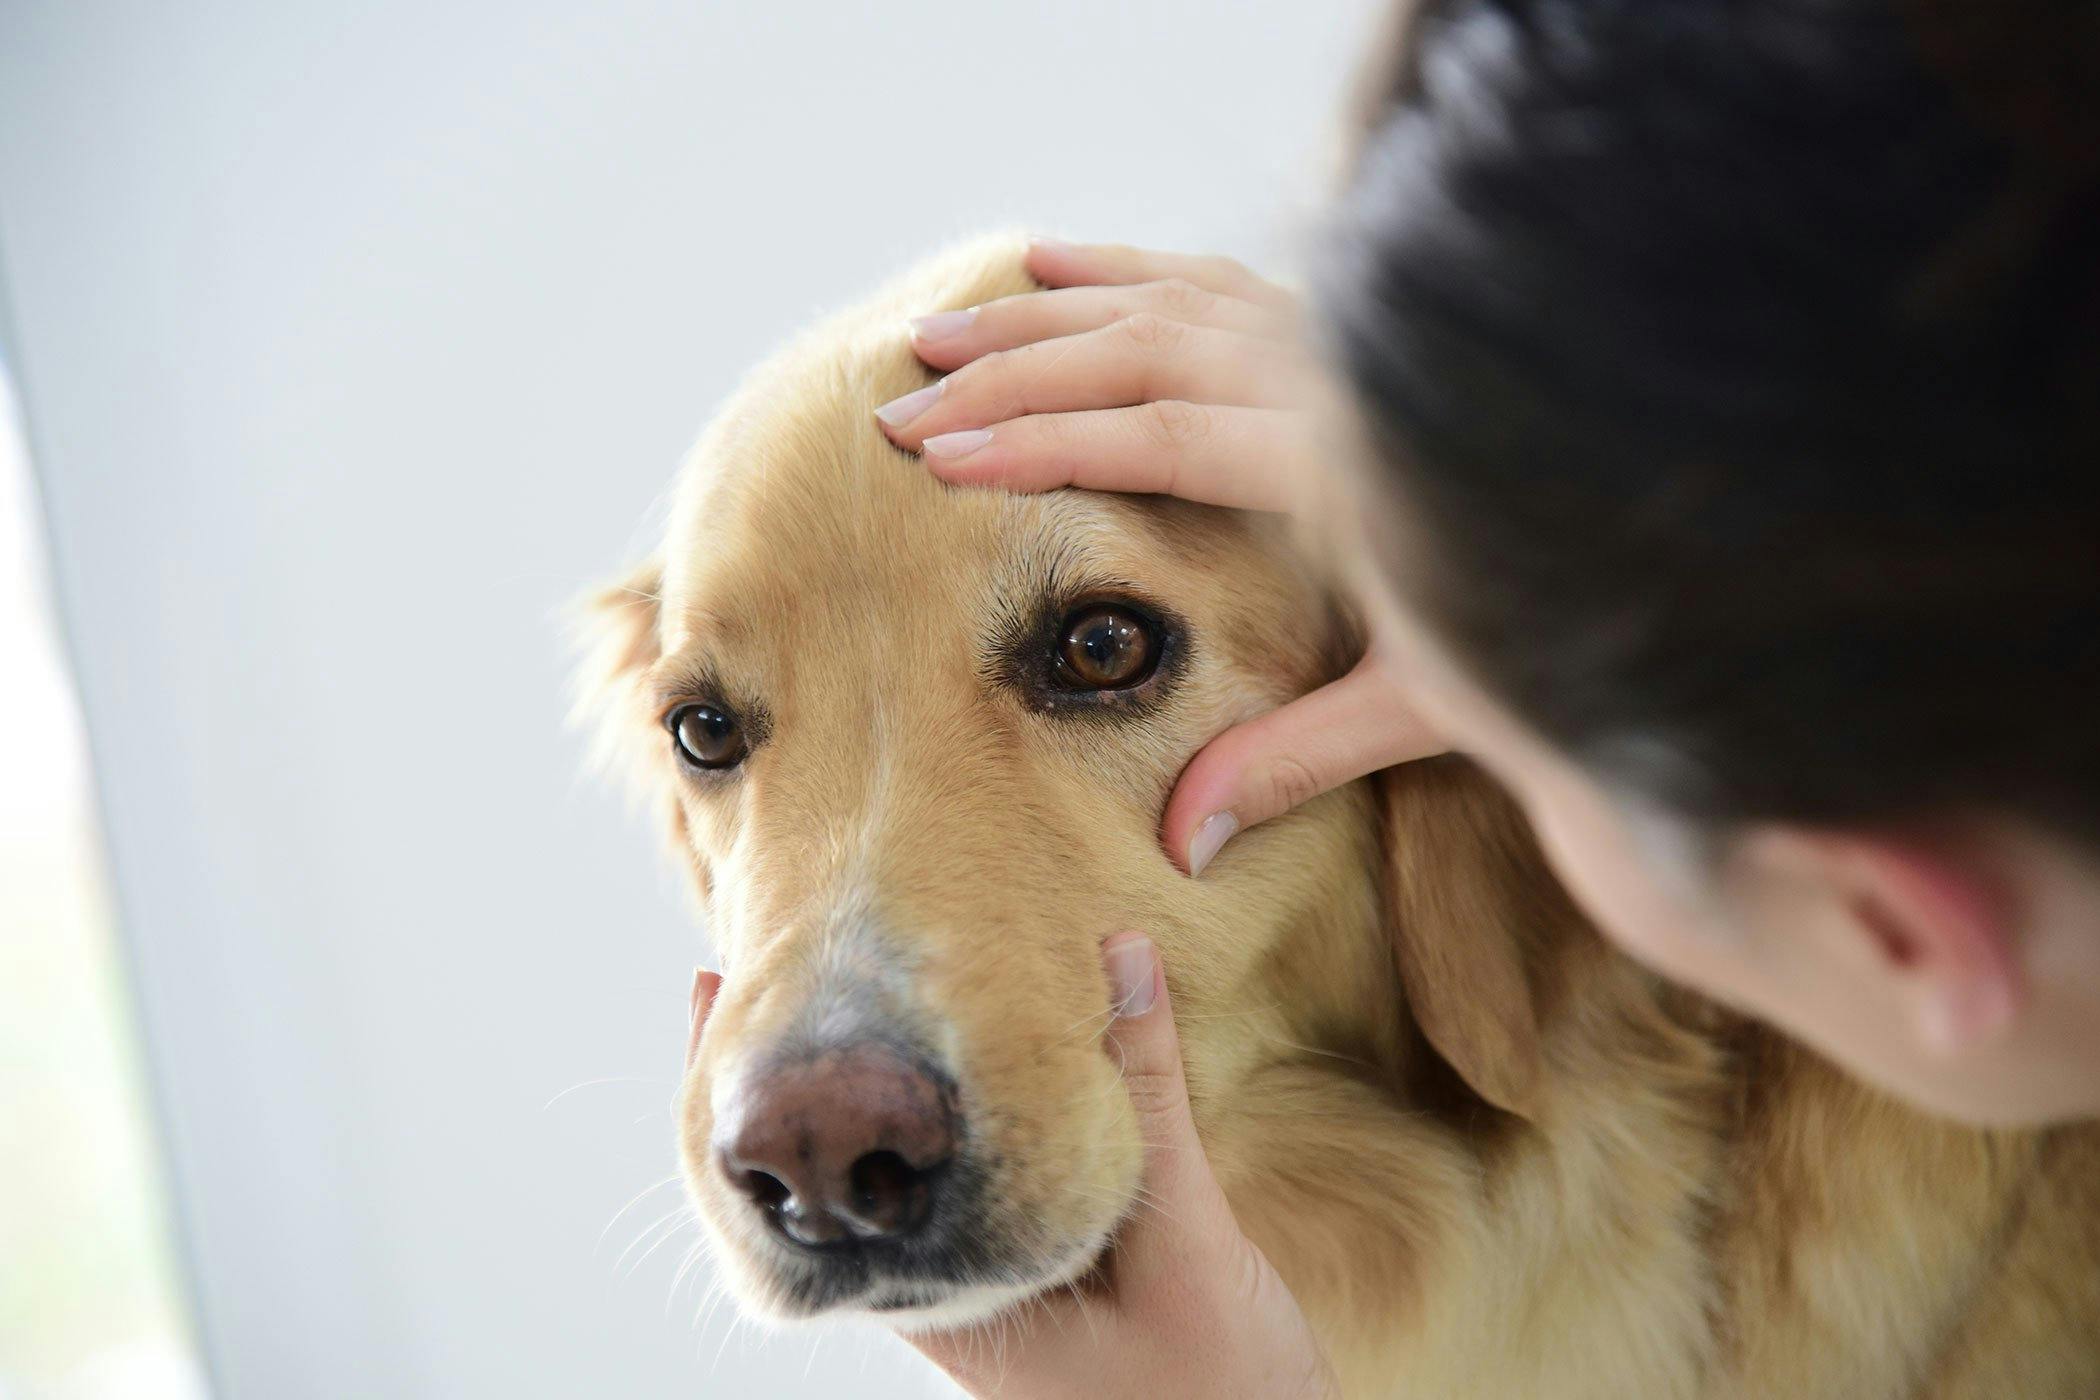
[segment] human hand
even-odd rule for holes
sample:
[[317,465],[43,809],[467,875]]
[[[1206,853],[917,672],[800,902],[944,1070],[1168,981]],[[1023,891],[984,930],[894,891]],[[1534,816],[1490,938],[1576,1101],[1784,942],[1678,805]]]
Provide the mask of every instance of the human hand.
[[1141,1201],[1116,1235],[1106,1267],[1071,1287],[1034,1300],[994,1326],[910,1334],[904,1338],[975,1396],[1017,1400],[1143,1396],[1151,1400],[1326,1400],[1337,1392],[1326,1356],[1280,1277],[1240,1228],[1194,1131],[1166,986],[1150,940],[1123,934],[1103,947],[1117,1010],[1106,1034],[1107,1049],[1118,1057],[1147,1148]]
[[[1049,289],[914,320],[913,348],[946,379],[876,410],[885,432],[946,481],[1033,492],[1066,487],[1164,494],[1221,506],[1270,511],[1307,510],[1325,468],[1316,417],[1326,381],[1299,339],[1296,299],[1230,259],[1039,241],[1029,247],[1027,269]],[[1367,773],[1446,750],[1407,702],[1403,681],[1377,645],[1346,677],[1215,738],[1186,767],[1164,813],[1161,838],[1172,860],[1196,876],[1231,835]]]

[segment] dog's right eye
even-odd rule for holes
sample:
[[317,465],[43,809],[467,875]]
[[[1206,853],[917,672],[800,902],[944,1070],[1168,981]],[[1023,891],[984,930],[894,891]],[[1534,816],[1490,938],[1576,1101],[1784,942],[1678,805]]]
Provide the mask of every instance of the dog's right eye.
[[1059,682],[1070,689],[1088,691],[1123,690],[1140,684],[1150,677],[1158,659],[1158,643],[1152,624],[1128,609],[1108,603],[1084,607],[1066,618],[1060,629],[1062,635],[1055,657],[1055,673]]
[[732,768],[742,761],[749,751],[742,725],[734,714],[717,705],[695,704],[681,707],[667,716],[667,723],[682,758],[693,766],[711,770]]

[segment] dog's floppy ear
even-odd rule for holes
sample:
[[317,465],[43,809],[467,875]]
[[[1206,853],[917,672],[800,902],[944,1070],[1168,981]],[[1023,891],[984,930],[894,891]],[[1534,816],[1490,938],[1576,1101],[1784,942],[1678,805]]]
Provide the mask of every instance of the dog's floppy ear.
[[1573,908],[1551,877],[1516,806],[1469,761],[1451,756],[1409,763],[1379,776],[1387,881],[1399,970],[1413,1016],[1431,1045],[1481,1098],[1513,1114],[1529,1117],[1535,1108],[1543,1069],[1537,986],[1547,939],[1566,925]]
[[661,561],[653,556],[613,583],[588,594],[575,608],[582,659],[576,679],[576,718],[597,728],[599,758],[617,762],[632,746],[626,741],[646,726],[636,723],[646,702],[636,683],[660,657],[660,597],[663,574]]

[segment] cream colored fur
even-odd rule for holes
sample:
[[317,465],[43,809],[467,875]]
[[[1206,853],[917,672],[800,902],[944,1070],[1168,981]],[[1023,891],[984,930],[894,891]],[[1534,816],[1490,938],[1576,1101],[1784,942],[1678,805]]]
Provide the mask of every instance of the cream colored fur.
[[[688,1184],[738,1296],[757,1313],[793,1315],[775,1246],[711,1165],[711,1084],[814,1016],[897,1015],[926,1030],[958,1075],[973,1140],[991,1159],[992,1228],[1027,1266],[898,1324],[967,1321],[1083,1272],[1139,1198],[1141,1149],[1123,1085],[1098,1043],[1107,993],[1095,950],[1112,930],[1146,929],[1165,952],[1199,1127],[1240,1219],[1289,1282],[1331,1348],[1351,1397],[2100,1396],[2100,1148],[2091,1129],[1987,1135],[1910,1114],[1715,1007],[1662,986],[1597,940],[1551,881],[1509,803],[1459,760],[1437,760],[1352,786],[1238,838],[1201,881],[1182,878],[1159,850],[1156,824],[1176,773],[1206,738],[1340,672],[1352,655],[1350,632],[1273,523],[1173,502],[1064,493],[1032,498],[943,487],[877,432],[870,408],[928,379],[907,348],[902,317],[1026,290],[1016,244],[994,240],[938,258],[798,343],[752,377],[693,452],[660,556],[599,599],[593,692],[692,877],[727,978],[682,1104]],[[1186,619],[1192,647],[1172,692],[1143,714],[1077,717],[1035,712],[1001,682],[987,652],[1048,589],[1135,593]],[[768,733],[736,777],[695,783],[674,764],[662,714],[715,685],[762,704]]]

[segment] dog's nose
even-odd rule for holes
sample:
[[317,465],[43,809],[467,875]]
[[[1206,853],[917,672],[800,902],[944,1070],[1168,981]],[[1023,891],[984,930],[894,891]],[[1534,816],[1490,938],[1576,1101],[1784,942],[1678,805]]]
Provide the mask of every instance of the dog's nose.
[[956,1147],[956,1116],[952,1090],[938,1075],[881,1044],[861,1043],[767,1070],[745,1081],[719,1105],[713,1145],[723,1174],[790,1240],[812,1247],[852,1240],[898,1239],[920,1229],[930,1215],[939,1181]]

